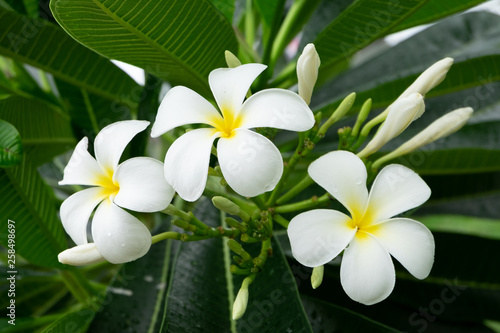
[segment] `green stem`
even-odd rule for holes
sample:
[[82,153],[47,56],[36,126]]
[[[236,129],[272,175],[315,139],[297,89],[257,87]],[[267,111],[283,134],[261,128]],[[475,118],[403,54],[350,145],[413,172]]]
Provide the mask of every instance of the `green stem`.
[[85,89],[81,89],[81,91],[88,114],[91,121],[92,127],[95,133],[99,133],[99,126],[96,119],[94,111],[89,98],[88,93]]
[[318,198],[319,197],[314,197],[310,199],[291,204],[287,205],[279,206],[274,208],[274,212],[277,213],[284,213],[293,212],[301,210],[304,210],[317,207],[318,206],[331,200],[329,195],[330,194],[326,193],[324,195]]
[[153,236],[152,239],[152,244],[154,244],[167,239],[173,239],[180,240],[182,235],[181,233],[176,232],[168,231],[170,232],[166,232]]
[[72,295],[77,299],[79,303],[89,305],[97,311],[97,306],[91,301],[91,297],[94,293],[90,285],[80,273],[76,270],[61,270],[60,274],[63,281],[68,288]]
[[293,198],[309,186],[313,184],[314,182],[310,176],[306,175],[302,180],[286,193],[276,201],[276,205],[281,205],[287,202]]
[[294,2],[278,32],[276,37],[271,51],[269,68],[270,67],[271,73],[274,69],[274,67],[286,46],[290,40],[294,36],[290,36],[291,32],[294,28],[297,21],[301,16],[301,14],[305,6],[311,5],[309,0],[298,0]]
[[255,25],[253,12],[252,7],[252,0],[246,0],[246,4],[245,25],[245,30],[246,42],[252,49],[255,41]]
[[275,214],[274,216],[273,214],[274,221],[275,221],[286,229],[287,229],[290,222],[284,218],[280,215],[279,214]]

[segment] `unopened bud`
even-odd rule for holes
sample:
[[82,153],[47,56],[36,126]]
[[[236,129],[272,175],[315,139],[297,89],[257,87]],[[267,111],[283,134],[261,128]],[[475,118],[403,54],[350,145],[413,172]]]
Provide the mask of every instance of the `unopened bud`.
[[296,68],[298,80],[298,92],[299,94],[308,105],[311,99],[313,89],[315,85],[318,75],[318,71],[320,64],[320,59],[318,54],[315,49],[314,44],[310,43],[305,46],[303,51],[301,55],[298,59]]
[[464,107],[450,112],[436,120],[423,130],[392,152],[381,158],[373,164],[374,169],[389,160],[409,153],[421,147],[439,139],[447,136],[455,132],[465,125],[468,120],[472,115],[473,109],[469,107]]
[[252,258],[250,254],[243,249],[242,245],[233,239],[229,239],[227,243],[228,247],[234,252],[240,256],[246,261],[252,260]]
[[240,208],[237,204],[226,198],[221,196],[216,196],[212,198],[213,205],[220,210],[232,215],[236,215],[241,217],[244,221],[248,221],[250,218],[250,216]]
[[58,254],[58,259],[61,263],[76,266],[88,265],[105,261],[105,260],[97,249],[95,243],[88,243],[73,247],[62,252]]
[[324,270],[324,266],[322,265],[323,266],[318,266],[313,268],[313,271],[311,277],[311,284],[313,289],[314,289],[318,288],[321,284],[323,280]]
[[433,88],[443,81],[447,73],[454,62],[454,58],[447,57],[435,63],[428,68],[401,94],[400,98],[405,97],[415,92],[424,95]]
[[248,277],[243,280],[243,281],[242,285],[237,295],[233,304],[233,308],[232,317],[233,320],[237,320],[241,318],[244,314],[246,310],[247,307],[249,294],[248,287],[252,280]]
[[413,93],[406,97],[397,99],[389,108],[389,111],[386,119],[380,127],[380,128],[373,138],[361,152],[357,154],[361,159],[377,151],[389,141],[398,135],[411,124],[410,123],[422,115],[425,105],[423,96],[417,93]]
[[240,60],[231,52],[227,50],[225,52],[225,59],[227,64],[229,68],[234,68],[240,66],[241,64]]

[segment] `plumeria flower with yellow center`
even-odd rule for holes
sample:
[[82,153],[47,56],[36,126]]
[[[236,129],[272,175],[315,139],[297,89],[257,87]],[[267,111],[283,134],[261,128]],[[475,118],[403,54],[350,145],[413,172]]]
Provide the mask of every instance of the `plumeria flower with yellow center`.
[[247,64],[232,68],[223,68],[212,71],[209,76],[209,84],[221,113],[213,105],[195,92],[183,86],[178,86],[171,89],[164,98],[160,106],[152,131],[152,137],[157,137],[176,127],[189,124],[207,124],[211,128],[201,128],[189,131],[176,140],[168,150],[165,160],[165,177],[182,198],[188,201],[195,201],[201,196],[206,184],[211,150],[215,139],[219,138],[217,145],[217,156],[222,173],[229,186],[240,195],[252,197],[274,189],[283,172],[283,162],[280,152],[272,142],[263,136],[248,129],[259,127],[269,127],[297,131],[306,131],[314,125],[314,118],[312,112],[304,101],[295,93],[282,89],[269,89],[258,92],[243,102],[252,82],[267,66],[259,64]]
[[368,305],[374,304],[383,300],[392,292],[395,282],[395,269],[391,259],[391,254],[414,276],[419,279],[427,277],[430,272],[434,259],[434,240],[430,231],[421,223],[412,219],[394,216],[423,204],[430,196],[430,189],[416,173],[404,166],[393,164],[382,169],[376,178],[369,194],[366,185],[367,173],[364,163],[355,155],[346,151],[336,151],[327,154],[312,163],[308,170],[310,177],[338,200],[349,211],[350,216],[336,210],[320,209],[302,213],[291,220],[288,230],[293,256],[302,264],[309,267],[316,267],[326,264],[344,251],[340,271],[341,283],[348,296],[355,301]]
[[91,224],[93,241],[97,250],[92,257],[99,257],[97,253],[112,263],[121,263],[134,260],[146,254],[151,246],[151,235],[147,227],[136,218],[122,208],[140,212],[153,212],[166,209],[174,194],[174,190],[163,178],[163,163],[149,157],[135,157],[118,164],[125,148],[135,135],[148,127],[149,121],[118,121],[106,127],[97,135],[94,143],[95,159],[88,153],[88,138],[84,138],[78,143],[64,171],[64,179],[58,183],[64,185],[76,184],[93,186],[69,196],[62,204],[60,212],[63,225],[67,233],[78,246],[88,243],[87,236],[87,224],[92,213],[97,206]]

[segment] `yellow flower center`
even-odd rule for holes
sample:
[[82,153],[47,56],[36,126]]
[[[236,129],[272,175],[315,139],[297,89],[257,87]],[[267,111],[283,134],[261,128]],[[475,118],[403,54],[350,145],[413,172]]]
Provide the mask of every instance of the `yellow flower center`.
[[356,233],[356,237],[359,239],[367,238],[368,234],[374,234],[378,228],[378,225],[373,225],[373,220],[372,215],[370,209],[368,209],[362,215],[358,212],[353,212],[353,217],[350,222],[350,227],[357,229]]
[[105,174],[99,176],[96,181],[96,185],[97,185],[103,188],[103,194],[107,196],[111,199],[113,199],[116,195],[118,192],[120,188],[118,183],[114,181],[113,180],[113,171],[111,170],[107,170],[106,169]]
[[216,130],[222,134],[221,137],[225,138],[229,138],[234,135],[233,131],[241,126],[241,117],[238,117],[234,111],[234,110],[224,107],[221,109],[222,113],[222,117],[212,117],[211,121]]

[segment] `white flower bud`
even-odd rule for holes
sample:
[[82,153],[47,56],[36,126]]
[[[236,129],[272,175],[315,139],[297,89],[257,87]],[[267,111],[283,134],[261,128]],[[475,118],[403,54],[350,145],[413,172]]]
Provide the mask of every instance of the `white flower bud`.
[[241,318],[244,314],[246,310],[248,302],[249,293],[248,288],[250,281],[248,277],[243,280],[243,281],[242,285],[237,295],[233,305],[232,319],[237,320]]
[[377,151],[389,141],[401,133],[408,127],[410,123],[420,117],[425,109],[425,103],[422,95],[418,93],[413,93],[406,97],[398,98],[388,109],[388,114],[386,119],[380,127],[378,131],[373,138],[361,152],[357,154],[360,158],[365,157]]
[[96,247],[95,243],[88,243],[73,247],[62,252],[58,254],[58,259],[61,263],[76,266],[87,265],[105,261],[105,260],[99,252]]
[[447,57],[435,63],[427,69],[403,92],[399,98],[404,97],[416,92],[424,95],[433,88],[443,81],[446,75],[454,61],[454,58]]
[[315,49],[314,44],[310,43],[305,46],[303,51],[301,55],[298,59],[296,68],[298,80],[298,93],[304,100],[308,104],[310,103],[312,92],[318,76],[318,69],[320,65],[320,59],[318,54]]
[[447,136],[457,131],[465,125],[465,124],[472,115],[473,109],[469,107],[465,107],[450,112],[436,120],[423,130],[392,152],[374,162],[373,167],[376,168],[382,164],[392,159],[409,153],[421,147],[439,139]]
[[313,289],[314,289],[318,288],[321,284],[323,280],[324,270],[324,266],[322,265],[323,266],[318,266],[313,268],[313,271],[311,277],[311,284]]
[[464,126],[473,113],[473,109],[469,107],[461,108],[448,113],[435,121],[422,131],[395,150],[394,153],[398,152],[399,156],[415,150],[427,144],[449,135],[455,132]]

